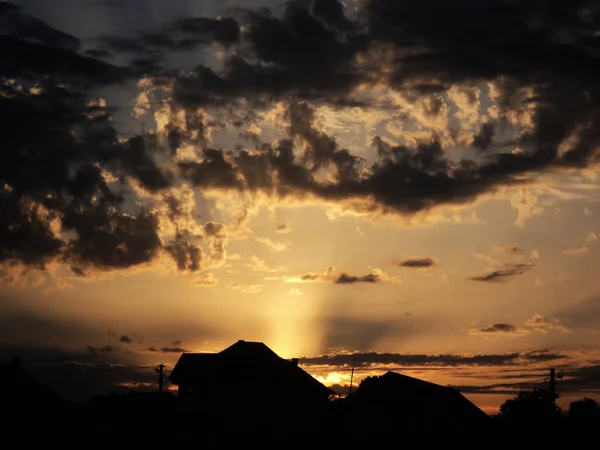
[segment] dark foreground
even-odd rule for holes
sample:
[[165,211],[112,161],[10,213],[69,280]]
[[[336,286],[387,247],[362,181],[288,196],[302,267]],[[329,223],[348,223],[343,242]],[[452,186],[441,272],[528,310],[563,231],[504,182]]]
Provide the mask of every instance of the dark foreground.
[[484,425],[463,424],[448,426],[438,423],[417,423],[410,418],[410,412],[393,417],[381,415],[376,411],[366,411],[359,415],[345,411],[341,407],[333,405],[318,411],[265,411],[258,405],[248,406],[243,409],[216,412],[178,408],[174,401],[133,406],[124,404],[86,405],[70,405],[45,411],[12,410],[2,421],[3,442],[13,442],[13,447],[53,446],[58,444],[62,448],[120,448],[124,446],[138,448],[148,445],[182,446],[199,449],[256,448],[361,448],[468,448],[486,449],[528,448],[560,449],[585,448],[596,442],[600,424],[573,424],[566,418],[550,422],[532,419],[526,423],[505,423],[492,418]]

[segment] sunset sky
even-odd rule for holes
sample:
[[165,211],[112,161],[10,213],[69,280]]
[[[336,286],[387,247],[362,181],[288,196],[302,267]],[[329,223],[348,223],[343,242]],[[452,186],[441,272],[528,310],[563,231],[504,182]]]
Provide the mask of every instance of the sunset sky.
[[155,364],[173,365],[183,352],[217,352],[239,340],[262,341],[282,357],[299,357],[303,368],[326,384],[347,392],[352,367],[355,385],[364,377],[391,370],[457,388],[488,413],[523,387],[540,386],[552,366],[564,377],[557,383],[562,408],[585,395],[600,401],[600,86],[600,8],[596,1],[444,0],[251,0],[23,0],[0,5],[0,361],[19,356],[24,368],[72,401],[132,388],[156,388]]

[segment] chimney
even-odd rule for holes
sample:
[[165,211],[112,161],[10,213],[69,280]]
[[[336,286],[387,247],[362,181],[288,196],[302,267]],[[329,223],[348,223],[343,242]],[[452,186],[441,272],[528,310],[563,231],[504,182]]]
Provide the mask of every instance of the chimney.
[[292,358],[291,361],[293,364],[297,366],[298,364],[298,360],[299,362],[298,358]]

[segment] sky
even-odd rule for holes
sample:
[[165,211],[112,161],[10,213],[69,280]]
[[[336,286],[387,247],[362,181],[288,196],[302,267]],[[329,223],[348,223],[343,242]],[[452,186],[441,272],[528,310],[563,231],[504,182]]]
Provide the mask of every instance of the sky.
[[456,388],[488,413],[521,389],[541,386],[553,366],[562,377],[557,386],[561,408],[584,396],[600,400],[600,204],[600,86],[596,72],[600,51],[600,9],[595,1],[439,0],[321,0],[228,2],[203,0],[23,0],[0,3],[0,115],[2,122],[0,166],[0,358],[20,358],[22,366],[66,398],[76,401],[127,389],[156,389],[156,364],[172,367],[183,352],[218,352],[240,339],[263,342],[284,358],[298,357],[304,370],[343,393],[366,377],[390,370]]

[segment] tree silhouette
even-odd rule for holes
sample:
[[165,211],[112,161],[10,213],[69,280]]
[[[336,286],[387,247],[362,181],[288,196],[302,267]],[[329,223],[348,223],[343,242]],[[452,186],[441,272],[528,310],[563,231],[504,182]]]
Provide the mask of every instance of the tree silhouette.
[[590,398],[584,397],[581,399],[570,403],[569,412],[569,418],[575,421],[580,422],[584,422],[586,423],[600,419],[600,410],[596,401]]
[[553,395],[546,389],[539,388],[537,389],[521,391],[513,398],[507,400],[500,406],[499,417],[501,419],[513,422],[528,423],[556,418],[560,416],[560,409],[556,404],[557,395]]

